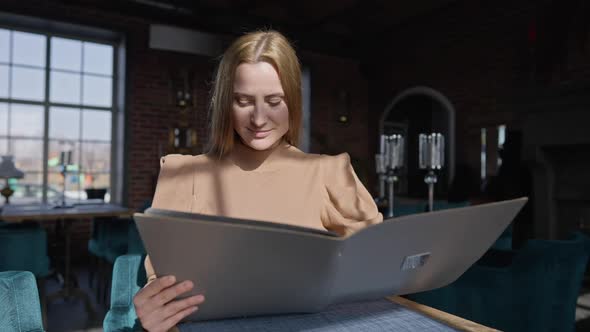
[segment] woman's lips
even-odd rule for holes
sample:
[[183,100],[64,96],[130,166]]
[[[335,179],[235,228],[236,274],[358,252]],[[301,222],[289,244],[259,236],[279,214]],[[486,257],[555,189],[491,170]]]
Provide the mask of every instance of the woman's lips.
[[266,137],[270,134],[271,130],[266,130],[262,131],[258,130],[250,130],[252,133],[254,138],[259,139],[265,138]]

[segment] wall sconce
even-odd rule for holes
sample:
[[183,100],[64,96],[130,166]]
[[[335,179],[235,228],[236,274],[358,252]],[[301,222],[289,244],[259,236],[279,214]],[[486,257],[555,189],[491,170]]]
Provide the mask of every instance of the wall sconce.
[[342,124],[348,124],[350,121],[350,107],[351,109],[350,100],[350,93],[344,90],[339,90],[337,97],[336,109],[337,113],[337,121]]
[[170,76],[170,84],[174,100],[175,106],[181,108],[189,107],[193,105],[192,82],[192,73],[188,69],[184,68],[177,71],[171,71]]

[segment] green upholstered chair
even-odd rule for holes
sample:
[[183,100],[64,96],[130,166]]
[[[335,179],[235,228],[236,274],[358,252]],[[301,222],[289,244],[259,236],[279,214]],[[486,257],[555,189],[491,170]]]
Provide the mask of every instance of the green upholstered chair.
[[539,332],[575,331],[575,311],[577,298],[590,253],[590,238],[580,233],[575,233],[570,239],[561,241],[539,240],[530,240],[519,251],[507,250],[490,250],[473,266],[469,269],[455,282],[445,287],[431,291],[408,295],[410,299],[470,320],[505,331],[534,331]]
[[45,278],[51,273],[50,266],[50,260],[48,255],[47,236],[46,230],[35,223],[6,223],[0,229],[0,271],[28,271],[32,273],[36,279],[41,295],[42,313],[43,321],[46,321],[47,303],[44,292]]
[[0,228],[0,271],[6,271],[10,270],[19,271],[29,271],[33,273],[36,278],[43,278],[49,275],[50,271],[50,263],[47,251],[47,235],[45,229],[36,224],[7,224]]
[[145,270],[143,266],[145,255],[124,255],[117,258],[115,262],[113,270],[111,294],[110,301],[110,308],[105,317],[103,324],[103,328],[105,332],[118,331],[130,331],[141,330],[139,321],[135,312],[133,301],[134,295],[145,285],[146,281]]
[[39,332],[44,331],[38,290],[36,283],[35,276],[30,271],[5,271],[0,273],[0,331],[16,331]]

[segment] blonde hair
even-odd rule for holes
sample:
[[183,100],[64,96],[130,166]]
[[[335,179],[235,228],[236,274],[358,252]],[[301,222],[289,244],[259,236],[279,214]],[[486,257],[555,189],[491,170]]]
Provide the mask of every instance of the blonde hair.
[[231,114],[233,101],[233,86],[236,68],[242,63],[251,63],[266,62],[272,65],[278,73],[284,93],[289,116],[289,129],[283,138],[288,143],[294,146],[298,146],[302,114],[301,70],[298,58],[293,48],[285,36],[276,31],[268,30],[248,33],[235,40],[224,53],[218,67],[214,83],[210,107],[211,119],[210,137],[208,153],[221,157],[232,151],[236,135]]

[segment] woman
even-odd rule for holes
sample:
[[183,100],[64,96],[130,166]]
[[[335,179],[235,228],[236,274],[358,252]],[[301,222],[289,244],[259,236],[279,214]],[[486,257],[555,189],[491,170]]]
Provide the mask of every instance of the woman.
[[[343,235],[349,234],[365,226],[381,222],[382,218],[372,198],[355,174],[347,154],[332,156],[306,154],[295,147],[298,141],[302,110],[300,67],[294,50],[284,36],[274,31],[249,33],[236,40],[225,52],[218,68],[211,104],[212,122],[209,153],[197,156],[171,155],[162,158],[160,173],[152,207],[172,210],[277,222],[333,231]],[[156,277],[148,257],[145,265],[149,283],[133,298],[136,312],[144,328],[150,331],[165,331],[174,326],[183,318],[195,311],[204,300],[202,294],[179,300],[173,300],[178,296],[188,292],[194,287],[191,281],[176,282],[174,276]]]

